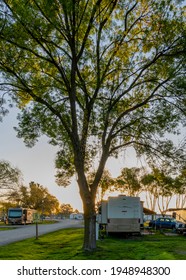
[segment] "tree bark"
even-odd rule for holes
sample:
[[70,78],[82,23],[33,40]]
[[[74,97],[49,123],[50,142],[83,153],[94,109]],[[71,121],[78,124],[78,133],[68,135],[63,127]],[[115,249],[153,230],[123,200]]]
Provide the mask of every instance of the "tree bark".
[[104,151],[100,160],[99,166],[96,173],[93,183],[90,185],[88,184],[86,176],[84,170],[84,158],[80,152],[78,153],[79,149],[75,150],[77,153],[76,152],[75,163],[76,171],[78,176],[78,180],[77,181],[79,186],[80,194],[83,203],[84,217],[84,238],[83,249],[86,251],[92,251],[96,249],[96,216],[95,201],[97,190],[100,180],[102,176],[106,161],[108,157],[109,152],[109,145],[107,145],[107,146],[104,150]]
[[84,236],[83,249],[86,251],[92,251],[96,249],[96,220],[95,201],[95,197],[94,193],[96,192],[91,192],[90,188],[88,185],[84,172],[80,168],[81,164],[79,164],[79,171],[81,170],[81,171],[78,175],[78,182],[80,193],[81,198],[83,203],[84,217]]
[[86,251],[92,251],[96,249],[96,218],[95,205],[93,201],[90,203],[85,203],[84,206],[84,236],[83,249]]

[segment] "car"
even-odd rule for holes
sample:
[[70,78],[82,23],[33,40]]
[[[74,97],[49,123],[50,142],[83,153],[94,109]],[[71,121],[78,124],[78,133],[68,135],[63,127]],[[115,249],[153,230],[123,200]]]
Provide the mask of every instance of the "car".
[[149,227],[152,227],[154,229],[162,229],[160,228],[169,229],[175,229],[176,227],[177,222],[176,221],[174,218],[160,217],[162,218],[158,218],[155,220],[151,220],[149,223]]
[[179,223],[176,227],[176,232],[182,234],[186,235],[186,224],[184,223]]

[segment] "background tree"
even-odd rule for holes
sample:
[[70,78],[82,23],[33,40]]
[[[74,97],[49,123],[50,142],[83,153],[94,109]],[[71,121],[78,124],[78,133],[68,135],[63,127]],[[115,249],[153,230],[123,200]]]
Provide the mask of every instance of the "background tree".
[[132,168],[123,168],[121,171],[121,175],[118,176],[115,181],[115,190],[121,191],[121,193],[122,193],[129,196],[138,196],[142,191],[142,187],[140,179],[141,179],[141,174],[142,170],[139,168],[134,167]]
[[182,208],[186,207],[186,169],[184,168],[179,172],[181,173],[177,175],[174,182],[174,192],[176,196],[176,208]]
[[23,186],[23,184],[20,188],[18,194],[17,192],[17,196],[15,193],[14,197],[16,200],[18,205],[22,205],[21,206],[26,208],[29,207],[30,207],[30,199],[31,193],[30,195],[29,187]]
[[57,212],[59,207],[59,202],[55,196],[51,195],[48,191],[48,189],[44,187],[37,183],[31,182],[29,185],[29,204],[28,206],[34,209],[36,209],[42,213],[48,215]]
[[16,207],[17,205],[17,204],[7,201],[2,200],[1,202],[0,200],[0,217],[3,218],[6,214],[7,216],[8,210],[8,209],[12,207]]
[[[112,192],[112,188],[115,183],[115,179],[112,176],[110,172],[106,169],[103,172],[103,173],[98,185],[97,196],[98,201],[102,200],[106,192],[106,191],[111,190]],[[95,177],[95,172],[91,172],[93,173],[88,174],[87,179],[90,186],[93,182]]]
[[57,198],[49,193],[48,189],[35,182],[30,182],[29,187],[21,186],[16,192],[12,192],[9,198],[9,200],[17,206],[22,207],[35,209],[39,212],[43,214],[49,215],[53,213],[55,213],[59,211],[59,202]]
[[63,216],[61,217],[66,217],[67,218],[68,217],[69,219],[70,214],[74,212],[74,211],[73,207],[69,204],[61,204],[60,206],[59,213]]
[[13,192],[17,190],[20,186],[22,180],[22,176],[21,171],[17,168],[13,167],[9,162],[2,160],[0,162],[0,197],[4,199],[5,199]]
[[[58,175],[62,182],[68,183],[71,176],[76,173],[80,193],[83,203],[85,223],[84,250],[92,250],[96,248],[95,220],[95,200],[98,186],[108,158],[114,156],[129,146],[133,146],[139,155],[155,153],[180,160],[176,152],[170,153],[172,149],[172,143],[160,138],[167,132],[177,132],[177,125],[181,122],[185,125],[185,99],[184,82],[185,50],[185,24],[183,18],[183,10],[175,1],[167,0],[161,1],[135,0],[97,0],[93,1],[85,0],[62,0],[58,1],[44,0],[1,0],[0,21],[0,65],[2,94],[8,92],[21,110],[19,117],[18,137],[22,137],[28,146],[33,146],[41,134],[48,135],[51,144],[58,145],[59,149],[56,161],[56,165],[59,170]],[[87,180],[87,174],[94,170],[96,161],[97,168],[93,182],[89,184]],[[1,104],[5,101],[3,94]]]
[[169,176],[164,173],[163,171],[159,171],[159,174],[156,174],[156,180],[159,191],[159,194],[157,200],[158,206],[160,213],[162,213],[167,209],[168,209],[170,202],[173,197],[174,193],[173,190],[174,184],[174,180],[169,174]]
[[149,208],[154,211],[156,210],[156,206],[158,207],[160,212],[162,212],[167,209],[172,198],[174,193],[173,191],[174,187],[174,179],[169,175],[168,177],[164,171],[157,168],[157,167],[153,166],[151,173],[147,173],[142,177],[141,181],[144,186],[144,190],[146,195],[146,201],[148,208]]

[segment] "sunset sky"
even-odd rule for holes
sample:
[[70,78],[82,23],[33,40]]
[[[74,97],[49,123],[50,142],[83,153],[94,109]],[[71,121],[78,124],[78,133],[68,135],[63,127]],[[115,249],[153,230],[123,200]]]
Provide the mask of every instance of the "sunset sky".
[[[28,185],[32,181],[36,182],[48,188],[49,192],[57,197],[60,203],[70,203],[75,209],[82,210],[82,206],[80,198],[76,181],[74,180],[70,186],[66,188],[60,187],[55,183],[55,169],[54,165],[55,155],[58,148],[52,146],[47,143],[47,138],[43,136],[39,140],[39,141],[33,148],[29,148],[25,147],[23,140],[16,137],[16,131],[12,128],[17,125],[16,115],[18,111],[15,109],[11,109],[8,115],[4,117],[3,122],[0,122],[0,160],[6,160],[10,162],[14,167],[18,167],[22,172],[25,184]],[[136,166],[138,162],[135,158],[133,153],[129,152],[125,153],[125,158],[114,160],[109,160],[108,164],[108,168],[111,172],[113,176],[117,176],[120,172],[120,168],[125,167],[127,162],[127,166]]]
[[[16,137],[16,131],[12,128],[17,125],[16,115],[17,115],[18,110],[14,109],[10,109],[9,114],[4,118],[2,124],[0,121],[0,160],[6,160],[10,162],[14,167],[18,167],[22,172],[25,185],[28,186],[29,182],[33,181],[42,185],[48,189],[51,194],[56,196],[60,203],[70,203],[73,207],[75,209],[82,211],[82,205],[81,200],[79,194],[78,188],[75,178],[70,186],[66,188],[58,186],[55,182],[55,169],[54,165],[55,155],[58,148],[52,146],[47,143],[47,138],[43,136],[40,138],[38,143],[32,148],[27,148],[24,143],[23,140]],[[123,156],[118,159],[110,159],[107,164],[107,167],[113,176],[118,176],[121,168],[126,167],[140,166],[140,162],[136,158],[134,152],[130,149]],[[173,139],[177,142],[181,136]]]

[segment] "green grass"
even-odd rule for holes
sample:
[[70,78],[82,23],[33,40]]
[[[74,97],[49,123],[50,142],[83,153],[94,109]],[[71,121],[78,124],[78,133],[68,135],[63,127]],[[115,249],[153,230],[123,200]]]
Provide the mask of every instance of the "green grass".
[[166,236],[157,232],[157,234],[138,237],[125,238],[117,237],[105,237],[104,239],[97,242],[97,250],[92,253],[86,253],[82,251],[83,235],[83,229],[65,229],[41,236],[37,240],[34,238],[0,247],[0,259],[7,260],[48,260],[46,259],[55,260],[120,260],[118,259],[127,260],[186,260],[186,236]]
[[[0,222],[0,231],[2,231],[16,229],[16,226],[12,227],[12,225],[10,224],[5,224],[4,222]],[[37,223],[40,224],[53,224],[58,222],[59,221],[49,220],[44,220]]]
[[11,225],[7,225],[3,222],[0,222],[0,231],[9,230],[15,229],[15,227],[11,227]]
[[8,227],[0,227],[0,231],[11,230],[16,228]]

